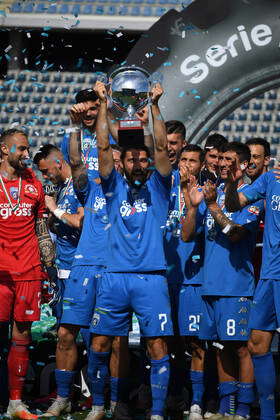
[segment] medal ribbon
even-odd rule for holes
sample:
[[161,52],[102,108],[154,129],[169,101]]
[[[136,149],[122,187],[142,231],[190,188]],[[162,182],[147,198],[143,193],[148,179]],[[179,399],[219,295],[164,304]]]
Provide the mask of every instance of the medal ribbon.
[[5,186],[3,179],[0,173],[0,182],[6,197],[8,201],[10,207],[13,212],[17,210],[19,206],[20,202],[20,197],[22,185],[22,179],[23,178],[19,177],[18,196],[17,201],[15,205],[13,205],[10,197]]

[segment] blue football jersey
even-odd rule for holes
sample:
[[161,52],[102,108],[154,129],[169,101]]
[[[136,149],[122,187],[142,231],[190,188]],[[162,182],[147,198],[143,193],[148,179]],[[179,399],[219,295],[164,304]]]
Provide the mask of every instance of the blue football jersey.
[[96,265],[106,265],[107,258],[108,236],[108,226],[109,228],[108,218],[106,210],[106,201],[100,184],[98,184],[94,181],[89,180],[85,187],[78,191],[76,190],[77,195],[84,208],[84,217],[83,226],[79,243],[74,257],[73,266]]
[[[203,247],[204,239],[201,232],[198,231],[195,240],[191,242],[184,242],[181,238],[181,234],[182,224],[186,215],[186,208],[184,204],[184,200],[181,193],[180,182],[180,177],[179,170],[174,170],[171,178],[173,179],[169,205],[168,216],[164,233],[164,247],[167,264],[167,278],[169,283],[197,284],[201,284],[202,280],[201,272],[201,268],[203,261]],[[200,212],[200,206],[197,215],[197,224],[201,226],[203,216]]]
[[[254,274],[252,261],[253,252],[255,247],[257,229],[264,206],[262,201],[257,202],[254,206],[248,206],[239,211],[232,213],[228,212],[224,206],[225,196],[224,188],[219,188],[217,201],[224,214],[235,223],[242,225],[247,229],[248,233],[243,239],[235,243],[231,242],[225,233],[223,233],[221,228],[214,220],[209,210],[207,211],[204,225],[205,237],[205,255],[203,273],[203,278],[202,295],[231,296],[241,296],[246,297],[253,296],[254,290]],[[249,185],[244,185],[239,188],[239,191],[245,192]]]
[[[63,269],[70,270],[73,260],[74,256],[79,240],[81,231],[77,229],[70,226],[62,220],[56,219],[56,228],[57,232],[56,243],[56,264],[59,269]],[[77,197],[74,191],[73,187],[73,183],[71,180],[67,180],[60,188],[58,192],[57,199],[57,206],[64,211],[69,214],[75,214],[78,208],[82,206]]]
[[262,198],[266,200],[264,233],[263,252],[261,273],[260,277],[263,279],[280,279],[280,198],[280,180],[276,178],[274,172],[267,172],[261,176],[244,191],[241,192],[252,202],[254,202]]
[[163,246],[163,231],[165,227],[167,217],[171,184],[171,176],[163,177],[155,170],[145,184],[139,188],[135,188],[129,185],[124,177],[113,169],[111,173],[106,179],[102,177],[102,186],[106,198],[108,215],[110,224],[109,233],[109,242],[108,271],[115,272],[148,272],[166,269],[166,264]]
[[[90,179],[99,178],[98,165],[98,155],[96,135],[87,129],[83,129],[81,137],[81,147],[82,157],[88,171],[88,176]],[[62,141],[61,147],[61,151],[65,160],[69,163],[70,159],[69,158],[69,146],[70,134],[65,134]],[[112,136],[109,136],[110,144],[116,144],[116,142]]]

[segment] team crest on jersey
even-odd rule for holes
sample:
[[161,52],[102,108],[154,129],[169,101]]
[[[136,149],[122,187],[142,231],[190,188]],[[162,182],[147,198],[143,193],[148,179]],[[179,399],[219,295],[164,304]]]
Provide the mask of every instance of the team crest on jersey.
[[10,187],[10,194],[13,199],[16,200],[18,199],[18,187]]
[[26,184],[24,188],[24,192],[29,194],[38,195],[38,191],[36,187],[34,185],[30,184]]
[[100,321],[100,315],[98,313],[94,313],[92,320],[92,324],[93,326],[97,326]]
[[251,206],[248,208],[248,212],[249,212],[255,215],[259,215],[260,211],[259,207],[255,206]]

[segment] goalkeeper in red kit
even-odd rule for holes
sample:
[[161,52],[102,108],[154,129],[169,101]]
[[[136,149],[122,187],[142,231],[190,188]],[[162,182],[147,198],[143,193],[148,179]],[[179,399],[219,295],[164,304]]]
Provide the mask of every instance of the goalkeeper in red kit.
[[8,357],[9,405],[7,411],[7,416],[25,419],[32,419],[37,418],[22,401],[22,392],[26,373],[28,368],[30,336],[32,322],[40,319],[41,289],[41,280],[47,278],[42,268],[42,263],[47,269],[52,267],[54,256],[54,251],[51,239],[49,235],[46,223],[44,194],[42,185],[33,172],[26,165],[29,154],[29,144],[26,134],[21,130],[11,129],[3,132],[0,138],[1,155],[0,168],[0,328],[8,321],[12,322],[11,344]]

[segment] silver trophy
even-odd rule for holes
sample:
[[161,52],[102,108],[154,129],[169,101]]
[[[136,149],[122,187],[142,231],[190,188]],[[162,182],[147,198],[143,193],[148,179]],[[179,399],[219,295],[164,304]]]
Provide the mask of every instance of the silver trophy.
[[145,70],[141,68],[132,66],[125,66],[117,69],[110,75],[111,83],[111,91],[112,111],[113,113],[119,121],[119,143],[123,146],[140,144],[144,144],[144,136],[141,122],[135,114],[145,107],[149,102],[150,80],[150,74]]

